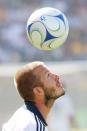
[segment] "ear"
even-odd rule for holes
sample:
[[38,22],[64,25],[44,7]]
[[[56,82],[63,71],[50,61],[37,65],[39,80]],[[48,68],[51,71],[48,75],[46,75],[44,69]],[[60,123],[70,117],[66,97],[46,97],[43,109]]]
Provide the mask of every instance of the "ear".
[[35,87],[33,90],[33,91],[36,97],[37,96],[43,96],[44,94],[44,92],[42,88],[40,87]]

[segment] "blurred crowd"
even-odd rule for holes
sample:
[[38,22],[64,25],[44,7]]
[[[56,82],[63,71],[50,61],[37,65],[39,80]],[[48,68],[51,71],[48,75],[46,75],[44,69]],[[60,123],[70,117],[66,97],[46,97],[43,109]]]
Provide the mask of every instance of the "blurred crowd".
[[[54,0],[56,1],[50,0],[14,0],[0,0],[0,63],[9,62],[23,62],[35,60],[51,61],[64,60],[86,60],[87,58],[87,28],[86,30],[87,24],[87,14],[86,16],[87,8],[87,0]],[[53,51],[49,52],[45,52],[37,49],[30,44],[27,37],[26,30],[26,24],[29,17],[32,12],[39,8],[44,7],[44,6],[48,6],[57,8],[64,12],[67,17],[69,21],[70,29],[68,38],[65,44],[59,48]]]

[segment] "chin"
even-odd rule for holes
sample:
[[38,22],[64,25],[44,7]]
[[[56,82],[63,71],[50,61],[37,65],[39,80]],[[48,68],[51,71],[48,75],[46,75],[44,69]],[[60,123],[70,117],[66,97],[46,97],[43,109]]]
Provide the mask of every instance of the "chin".
[[56,99],[64,95],[65,95],[65,91],[63,90],[60,94],[56,96]]
[[61,95],[61,96],[65,95],[65,90]]

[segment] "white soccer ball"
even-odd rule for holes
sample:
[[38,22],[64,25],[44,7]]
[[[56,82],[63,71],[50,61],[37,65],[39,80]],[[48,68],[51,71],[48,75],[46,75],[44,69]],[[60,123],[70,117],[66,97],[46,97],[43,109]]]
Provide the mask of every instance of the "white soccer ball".
[[44,7],[46,8],[42,8],[37,10],[32,14],[31,15],[28,20],[27,25],[27,33],[29,40],[31,43],[32,44],[36,47],[42,50],[52,50],[59,47],[60,46],[64,43],[68,35],[69,29],[68,21],[66,17],[62,12],[57,9],[48,7]]

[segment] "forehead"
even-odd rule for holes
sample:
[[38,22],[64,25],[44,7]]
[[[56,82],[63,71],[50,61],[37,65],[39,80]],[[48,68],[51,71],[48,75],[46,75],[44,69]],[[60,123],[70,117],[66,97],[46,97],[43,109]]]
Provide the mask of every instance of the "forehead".
[[42,76],[44,74],[46,74],[44,73],[51,70],[45,65],[41,65],[37,67],[34,71],[35,74],[39,76]]

